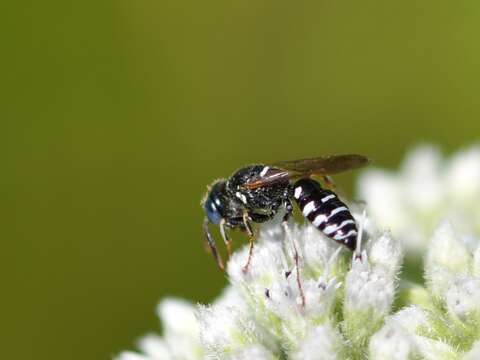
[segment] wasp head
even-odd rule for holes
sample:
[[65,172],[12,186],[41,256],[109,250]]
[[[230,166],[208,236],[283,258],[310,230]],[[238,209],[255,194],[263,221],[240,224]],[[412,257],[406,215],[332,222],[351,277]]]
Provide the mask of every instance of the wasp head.
[[205,212],[209,221],[214,224],[219,224],[221,220],[226,218],[228,210],[229,202],[226,190],[226,181],[222,179],[216,181],[209,187],[205,197],[202,203]]

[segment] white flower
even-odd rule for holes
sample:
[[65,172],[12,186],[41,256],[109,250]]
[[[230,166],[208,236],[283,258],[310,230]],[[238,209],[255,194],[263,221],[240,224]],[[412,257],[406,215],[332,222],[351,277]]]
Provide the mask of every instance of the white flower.
[[432,298],[423,311],[423,320],[409,331],[414,335],[416,348],[425,359],[449,358],[459,358],[462,353],[469,350],[474,342],[480,340],[480,279],[476,272],[474,252],[468,249],[473,245],[477,247],[480,243],[480,239],[467,236],[456,230],[450,222],[443,222],[434,233],[427,254],[425,264],[425,274],[427,282],[427,290]]
[[471,350],[467,353],[465,355],[463,358],[463,360],[475,360],[480,359],[480,341],[476,341],[478,342],[475,342]]
[[384,233],[379,238],[369,240],[361,258],[354,259],[350,271],[346,274],[345,287],[345,297],[343,309],[344,322],[341,324],[344,336],[349,340],[349,346],[352,356],[359,357],[365,350],[369,338],[382,324],[385,316],[389,314],[394,299],[397,282],[396,276],[399,269],[402,254],[398,242],[391,238],[390,234]]
[[251,345],[253,346],[246,347],[234,352],[228,357],[232,360],[249,360],[253,359],[264,360],[273,360],[277,359],[270,351],[263,347],[259,345]]
[[391,229],[394,234],[404,242],[407,250],[418,252],[426,248],[433,230],[440,221],[447,218],[463,231],[470,233],[480,230],[480,207],[478,203],[480,196],[480,146],[475,146],[458,153],[450,160],[443,159],[439,150],[435,147],[426,145],[417,148],[408,155],[401,170],[397,173],[378,169],[367,170],[361,177],[358,185],[359,197],[367,202],[370,214],[375,222],[381,227]]
[[333,327],[330,323],[328,323],[311,328],[299,345],[297,351],[292,354],[292,359],[297,360],[334,360],[338,358],[339,351],[343,346],[343,340],[341,335],[338,330]]
[[411,307],[401,311],[395,315],[387,318],[384,325],[371,339],[369,345],[369,352],[371,359],[391,359],[400,360],[413,358],[420,353],[416,338],[415,332],[417,325],[426,323],[426,318],[422,311],[415,307]]
[[139,348],[144,355],[128,352],[124,352],[117,357],[117,360],[157,360],[170,359],[189,360],[202,359],[203,351],[199,338],[199,326],[195,316],[196,308],[185,300],[168,298],[160,303],[157,308],[157,313],[162,321],[164,332],[163,337],[151,334],[140,339],[138,344]]
[[463,321],[470,321],[469,317],[474,317],[477,313],[477,318],[480,311],[480,278],[465,275],[455,278],[451,285],[446,292],[445,296],[445,300],[449,314],[458,318]]
[[[257,358],[274,359],[285,356],[294,359],[335,359],[339,353],[354,355],[366,349],[369,337],[381,324],[383,319],[389,312],[394,297],[401,254],[398,244],[388,233],[370,237],[361,258],[354,260],[350,271],[352,253],[325,236],[312,226],[290,224],[285,232],[279,224],[274,222],[263,227],[253,253],[249,271],[245,273],[242,269],[248,258],[247,247],[234,254],[228,265],[228,274],[232,284],[222,296],[211,305],[198,307],[196,320],[190,305],[169,301],[160,305],[160,316],[165,321],[163,337],[147,337],[139,344],[147,359],[191,359],[204,357],[210,359],[243,359],[256,354]],[[294,243],[298,250],[300,258],[298,272],[294,260]],[[373,326],[365,327],[364,323],[366,314],[376,321]],[[122,357],[137,356],[130,353],[123,353]]]
[[394,315],[387,318],[383,327],[371,338],[369,346],[369,354],[371,359],[393,359],[397,360],[418,359],[416,358],[433,360],[440,359],[453,359],[458,358],[457,351],[445,342],[420,335],[422,329],[430,329],[427,313],[415,306],[411,306],[400,311]]
[[449,222],[443,222],[437,229],[432,237],[431,246],[429,247],[425,261],[426,275],[427,280],[434,295],[439,296],[443,296],[452,283],[456,274],[463,274],[467,273],[472,256],[468,251],[465,244],[461,239]]
[[[256,246],[249,271],[245,274],[241,269],[247,260],[248,252],[246,248],[236,253],[228,264],[228,272],[233,286],[240,289],[246,303],[255,315],[256,322],[265,334],[262,339],[281,345],[288,352],[293,351],[298,345],[299,338],[304,338],[311,327],[327,320],[332,316],[336,292],[339,286],[336,276],[346,271],[345,259],[340,259],[338,245],[310,226],[288,226],[291,238],[282,231],[277,231],[278,225],[274,223],[263,228]],[[297,243],[300,259],[299,270],[305,305],[302,305],[302,293],[297,283],[298,277],[293,258],[293,240]]]
[[[362,251],[354,255],[310,225],[289,224],[284,228],[280,217],[259,227],[259,234],[248,271],[242,271],[248,259],[247,246],[234,253],[226,266],[230,284],[213,304],[194,306],[184,301],[168,299],[160,303],[157,312],[163,323],[163,335],[147,335],[139,341],[140,353],[124,352],[116,360],[192,360],[196,359],[243,360],[251,359],[270,360],[291,359],[295,360],[426,359],[480,359],[480,148],[475,147],[459,153],[450,160],[444,160],[436,148],[424,146],[410,154],[399,173],[371,170],[362,177],[359,189],[371,215],[365,218],[355,217],[364,230]],[[424,267],[413,270],[424,276],[424,283],[414,283],[401,278],[401,267],[420,255],[424,258]],[[295,260],[295,251],[299,254],[297,268]]]

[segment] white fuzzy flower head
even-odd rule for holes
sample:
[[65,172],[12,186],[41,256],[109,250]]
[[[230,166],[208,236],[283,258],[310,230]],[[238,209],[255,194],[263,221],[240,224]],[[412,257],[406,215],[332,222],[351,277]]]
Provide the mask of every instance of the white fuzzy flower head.
[[343,312],[344,320],[342,327],[345,334],[350,340],[351,353],[358,358],[364,350],[368,338],[382,325],[384,317],[390,312],[394,299],[397,284],[396,277],[400,265],[402,253],[398,242],[393,239],[388,232],[368,242],[361,258],[354,259],[350,270],[347,274],[345,282],[345,296]]
[[330,323],[325,323],[325,324],[311,328],[303,339],[299,344],[298,349],[290,356],[295,360],[334,360],[338,358],[339,351],[342,347],[342,337],[338,330],[333,327]]
[[160,303],[157,308],[157,313],[162,321],[164,332],[164,337],[151,334],[140,339],[138,343],[139,347],[143,354],[142,355],[130,352],[124,352],[117,357],[117,360],[150,360],[173,359],[192,360],[202,358],[203,350],[200,343],[199,336],[199,326],[195,316],[196,308],[186,301],[179,299],[167,298]]
[[404,242],[408,251],[421,252],[427,247],[431,234],[440,221],[447,218],[452,221],[463,231],[470,233],[480,230],[480,208],[479,204],[480,194],[480,145],[459,152],[449,160],[444,159],[436,147],[426,145],[417,148],[408,155],[404,162],[402,169],[398,172],[393,172],[377,169],[368,170],[361,177],[359,183],[359,197],[368,203],[370,213],[374,221],[381,227],[391,229],[394,234]]
[[369,345],[369,354],[371,359],[377,359],[381,360],[385,359],[404,360],[415,357],[419,352],[418,347],[416,343],[414,334],[403,327],[398,320],[393,317],[386,320],[385,324],[371,339]]
[[[183,300],[166,299],[158,306],[158,314],[163,323],[163,335],[147,335],[138,342],[140,353],[124,352],[116,360],[266,359],[321,360],[406,359],[480,359],[480,146],[459,153],[450,160],[444,160],[437,148],[424,146],[411,153],[398,173],[375,170],[367,171],[360,181],[360,198],[366,200],[369,217],[363,218],[354,214],[358,224],[364,229],[361,251],[355,254],[325,236],[312,225],[291,223],[285,226],[281,222],[281,216],[260,226],[248,271],[243,270],[249,256],[248,245],[235,252],[227,264],[227,272],[230,284],[212,304],[194,306]],[[419,278],[424,275],[424,282],[412,283],[402,277],[402,265],[409,264],[409,257],[418,258],[424,259],[424,269],[415,269]]]
[[[379,327],[391,308],[396,287],[396,277],[401,259],[401,253],[398,243],[387,233],[370,236],[360,257],[352,262],[352,252],[328,238],[311,225],[301,225],[289,224],[286,228],[274,221],[262,227],[256,243],[248,272],[244,272],[243,268],[248,258],[248,247],[244,248],[233,255],[228,264],[227,270],[231,285],[223,295],[211,305],[197,307],[195,319],[190,305],[172,302],[162,303],[159,314],[165,323],[163,337],[147,337],[139,344],[148,359],[165,358],[180,359],[205,358],[214,359],[246,359],[254,355],[259,359],[276,359],[284,357],[295,359],[336,359],[339,353],[351,356],[366,352],[369,338]],[[375,323],[365,331],[365,315],[375,319]],[[295,248],[299,256],[298,269],[295,262]],[[195,346],[186,346],[195,338]],[[120,356],[134,356],[140,356],[127,353]]]

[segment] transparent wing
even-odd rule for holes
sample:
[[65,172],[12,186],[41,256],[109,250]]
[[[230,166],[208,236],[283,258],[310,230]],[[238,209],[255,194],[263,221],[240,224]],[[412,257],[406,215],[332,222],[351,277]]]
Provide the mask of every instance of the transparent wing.
[[244,185],[245,188],[252,189],[272,185],[302,177],[313,176],[323,176],[340,173],[346,171],[360,168],[369,164],[370,160],[362,155],[350,154],[345,155],[335,155],[289,161],[285,161],[272,164],[265,172],[257,177],[252,179]]
[[363,167],[369,164],[370,160],[364,156],[356,154],[348,154],[346,155],[332,155],[313,158],[279,162],[272,165],[272,167],[280,168],[288,171],[305,175],[331,175]]

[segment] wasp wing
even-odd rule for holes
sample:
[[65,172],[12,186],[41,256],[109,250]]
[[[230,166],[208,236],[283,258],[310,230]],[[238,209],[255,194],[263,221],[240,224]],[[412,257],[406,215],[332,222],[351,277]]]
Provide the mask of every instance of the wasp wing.
[[369,164],[370,160],[365,156],[354,154],[349,154],[345,155],[332,155],[313,158],[279,162],[271,166],[303,175],[331,175],[363,167]]
[[266,186],[278,184],[284,182],[286,182],[290,180],[294,174],[286,170],[273,167],[265,167],[266,171],[261,174],[257,177],[253,178],[242,186],[243,187],[249,189],[254,189]]
[[360,168],[369,164],[370,160],[362,155],[350,154],[345,155],[332,155],[313,158],[279,162],[265,168],[259,176],[251,179],[248,183],[244,184],[244,188],[253,189],[265,186],[274,185],[283,182],[302,177],[315,176],[323,176],[340,173],[346,171]]

